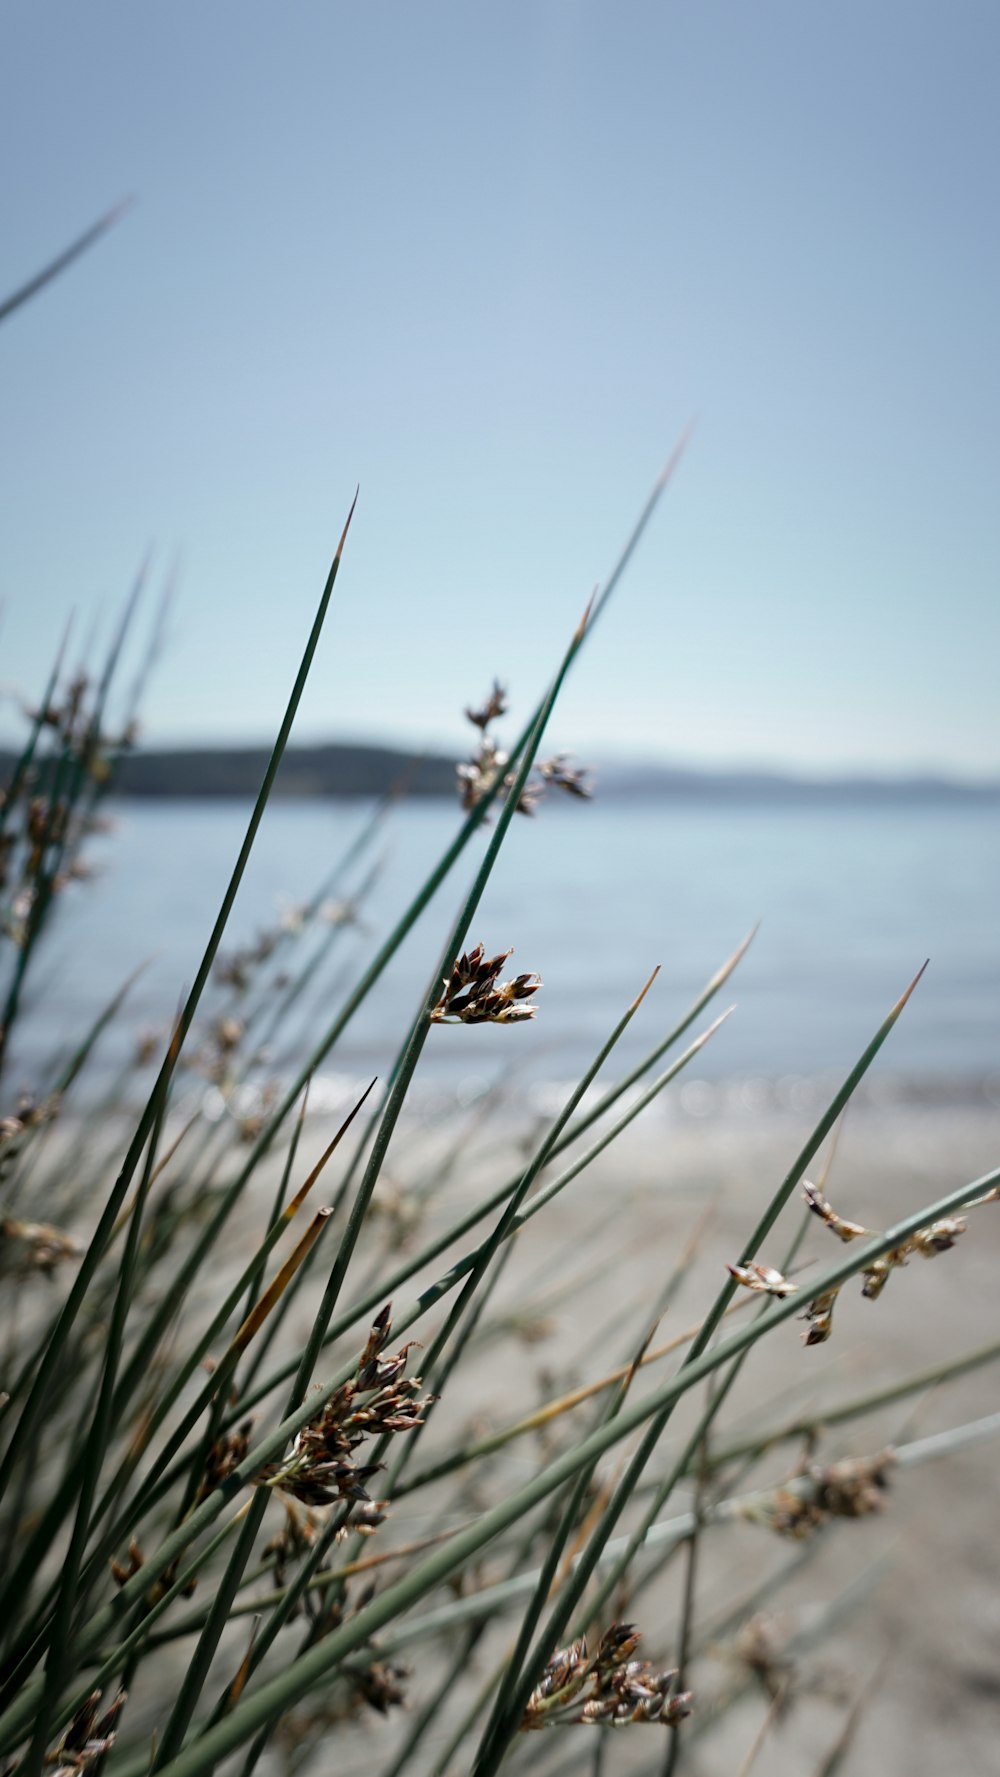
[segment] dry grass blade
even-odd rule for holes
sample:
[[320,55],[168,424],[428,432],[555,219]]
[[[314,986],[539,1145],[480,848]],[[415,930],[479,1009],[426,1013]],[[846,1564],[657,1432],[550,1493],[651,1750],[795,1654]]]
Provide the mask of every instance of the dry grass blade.
[[258,1614],[253,1622],[246,1651],[226,1695],[225,1707],[227,1711],[235,1705],[241,1695],[250,1672],[250,1661],[261,1620]]
[[333,1211],[325,1207],[317,1212],[292,1252],[279,1270],[234,1337],[219,1366],[221,1372],[226,1373],[250,1343],[281,1298],[329,1221]]

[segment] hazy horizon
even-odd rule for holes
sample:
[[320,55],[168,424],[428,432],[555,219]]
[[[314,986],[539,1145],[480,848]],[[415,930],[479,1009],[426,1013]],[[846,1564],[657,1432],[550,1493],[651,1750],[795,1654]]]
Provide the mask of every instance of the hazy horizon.
[[99,245],[1,331],[5,434],[2,680],[36,696],[71,611],[75,650],[109,629],[150,544],[152,596],[180,561],[167,644],[143,713],[150,747],[195,733],[215,744],[274,732],[356,483],[362,493],[296,739],[382,732],[413,746],[462,748],[462,707],[500,676],[520,719],[546,683],[595,582],[606,576],[669,450],[695,415],[691,445],[613,605],[564,692],[551,735],[554,746],[790,770],[988,774],[997,768],[993,681],[1000,644],[1000,542],[994,481],[1000,450],[1000,241],[991,222],[1000,127],[993,91],[1000,13],[968,0],[943,11],[911,0],[849,1],[833,13],[773,0],[745,9],[710,0],[697,8],[512,3],[501,17],[434,0],[415,13],[307,4],[279,15],[258,5],[149,11],[112,0],[97,10],[13,0],[2,17],[5,289],[14,289],[126,192],[139,201]]
[[[902,765],[816,763],[764,758],[714,758],[682,753],[661,754],[608,747],[591,748],[569,754],[574,764],[597,774],[598,791],[602,772],[616,779],[660,774],[704,776],[708,779],[773,778],[792,784],[818,785],[848,783],[898,784],[925,783],[965,789],[1000,790],[1000,767],[977,770],[918,762]],[[471,754],[472,748],[458,741],[436,740],[375,730],[369,733],[350,732],[302,737],[293,731],[286,753],[292,759],[298,750],[335,748],[384,751],[417,759],[456,761]],[[261,733],[256,736],[227,735],[210,737],[182,734],[170,739],[148,740],[140,734],[135,752],[155,755],[240,754],[268,752],[274,737]],[[17,736],[0,727],[0,751],[15,752]],[[542,754],[551,754],[557,748],[545,747]]]

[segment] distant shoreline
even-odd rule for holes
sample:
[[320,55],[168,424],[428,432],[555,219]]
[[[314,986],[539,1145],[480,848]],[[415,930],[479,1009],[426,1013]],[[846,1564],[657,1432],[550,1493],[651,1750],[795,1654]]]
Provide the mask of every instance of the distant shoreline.
[[[981,781],[923,773],[897,777],[854,774],[826,777],[793,776],[776,771],[676,767],[639,762],[596,765],[597,788],[617,801],[739,802],[761,804],[817,803],[871,804],[945,802],[967,805],[1000,805],[1000,779]],[[288,748],[276,782],[275,794],[286,799],[369,798],[397,793],[412,798],[455,799],[455,758],[364,744],[330,743]],[[115,768],[114,795],[127,799],[164,800],[244,798],[256,795],[269,758],[268,746],[236,748],[192,747],[139,751],[122,757]],[[7,750],[0,751],[0,782],[9,776],[17,756]]]

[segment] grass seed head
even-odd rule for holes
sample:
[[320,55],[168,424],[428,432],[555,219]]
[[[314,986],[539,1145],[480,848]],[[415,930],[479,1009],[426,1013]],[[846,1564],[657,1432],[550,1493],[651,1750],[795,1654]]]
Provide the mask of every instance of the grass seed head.
[[924,1257],[931,1258],[952,1248],[957,1240],[967,1229],[967,1220],[963,1217],[959,1216],[940,1220],[917,1232],[912,1239],[912,1249]]
[[885,1450],[873,1456],[845,1459],[826,1466],[812,1464],[805,1467],[792,1483],[746,1502],[743,1515],[750,1520],[762,1523],[778,1535],[801,1541],[833,1519],[858,1519],[881,1509],[888,1484],[888,1475],[896,1459],[892,1450]]
[[216,1491],[242,1462],[249,1451],[253,1420],[249,1418],[236,1428],[217,1439],[208,1451],[195,1497],[195,1503],[199,1503]]
[[120,1689],[105,1713],[100,1714],[101,1690],[95,1690],[79,1709],[56,1747],[45,1755],[45,1763],[54,1768],[52,1777],[75,1777],[98,1768],[115,1743],[117,1721],[126,1700],[127,1693]]
[[506,714],[508,709],[506,688],[495,678],[490,693],[478,709],[466,707],[464,713],[469,722],[484,732],[494,720]]
[[256,1483],[279,1489],[311,1507],[328,1505],[340,1500],[360,1504],[367,1530],[381,1521],[381,1507],[370,1499],[366,1486],[382,1465],[358,1463],[355,1454],[366,1441],[412,1430],[420,1424],[434,1397],[418,1395],[422,1379],[403,1375],[412,1341],[388,1358],[380,1356],[390,1332],[389,1305],[385,1306],[374,1322],[353,1378],[343,1382],[314,1418],[301,1429],[287,1457],[280,1464],[269,1464],[258,1474]]
[[797,1292],[798,1286],[786,1279],[780,1271],[773,1267],[752,1263],[744,1265],[735,1265],[727,1263],[726,1268],[737,1283],[753,1292],[766,1293],[774,1297],[783,1298]]
[[37,1274],[51,1278],[58,1267],[79,1257],[82,1249],[75,1240],[51,1225],[13,1219],[0,1220],[0,1272],[11,1272],[21,1277]]
[[820,1187],[807,1180],[804,1183],[802,1195],[808,1206],[830,1230],[846,1243],[858,1238],[871,1237],[873,1231],[839,1216],[828,1202]]
[[[275,1588],[285,1588],[289,1566],[300,1560],[311,1551],[322,1526],[322,1521],[314,1510],[307,1508],[302,1511],[291,1496],[283,1495],[281,1500],[286,1516],[282,1529],[274,1535],[264,1550],[265,1557],[270,1558]],[[301,1609],[301,1601],[296,1608],[296,1615]]]
[[499,777],[503,775],[508,762],[508,756],[489,734],[483,733],[473,758],[456,766],[460,802],[463,810],[470,813],[493,787]]
[[580,799],[588,800],[593,798],[593,787],[588,778],[588,768],[574,768],[570,762],[571,754],[558,754],[538,764],[538,771],[541,778],[546,785],[559,789],[570,795]]
[[890,1448],[870,1457],[844,1459],[826,1467],[810,1466],[807,1472],[815,1491],[816,1504],[823,1513],[831,1517],[856,1518],[881,1510],[889,1483],[890,1472],[896,1461],[895,1454]]
[[[465,707],[464,715],[479,731],[479,740],[474,755],[456,766],[459,800],[464,811],[472,812],[489,792],[497,789],[503,798],[511,795],[515,782],[514,773],[507,770],[509,757],[489,731],[492,723],[508,711],[506,690],[495,680],[490,695],[479,708]],[[572,766],[570,754],[560,753],[537,763],[533,776],[529,776],[518,793],[517,812],[531,816],[550,787],[582,800],[590,800],[594,792],[586,770]]]
[[831,1337],[833,1312],[839,1293],[839,1287],[822,1293],[808,1303],[802,1318],[810,1323],[803,1335],[804,1342],[808,1346],[826,1342]]
[[691,1713],[691,1692],[674,1693],[677,1669],[657,1669],[650,1663],[633,1657],[641,1635],[634,1625],[614,1622],[606,1632],[593,1659],[589,1658],[584,1636],[550,1658],[541,1681],[531,1695],[520,1724],[521,1732],[576,1723],[619,1727],[639,1723],[675,1724]]
[[893,1270],[903,1266],[907,1263],[908,1246],[900,1246],[881,1256],[862,1272],[863,1281],[862,1294],[865,1299],[874,1301],[880,1297]]
[[431,1011],[431,1021],[439,1023],[508,1023],[522,1022],[534,1016],[536,1008],[526,1003],[543,984],[536,974],[524,973],[502,983],[498,976],[512,952],[507,950],[487,959],[481,943],[457,959],[444,983],[441,996]]
[[795,1665],[785,1647],[787,1636],[779,1617],[759,1611],[739,1630],[732,1649],[738,1661],[762,1687],[772,1702],[777,1704],[779,1716],[786,1711],[792,1699],[793,1683],[796,1677]]

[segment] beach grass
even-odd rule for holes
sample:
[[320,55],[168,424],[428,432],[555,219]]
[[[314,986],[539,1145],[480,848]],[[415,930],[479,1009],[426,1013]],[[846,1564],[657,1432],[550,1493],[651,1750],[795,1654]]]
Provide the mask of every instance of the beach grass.
[[[672,1321],[703,1238],[696,1215],[647,1300],[623,1296],[582,1381],[551,1377],[540,1403],[510,1392],[523,1334],[545,1311],[545,1291],[517,1280],[526,1231],[541,1218],[571,1254],[581,1225],[577,1181],[607,1159],[722,1025],[713,1003],[739,967],[749,937],[630,1070],[619,1070],[615,1046],[631,1023],[655,1019],[655,957],[646,983],[622,983],[622,1014],[550,1120],[527,1127],[502,1100],[487,1119],[416,1131],[407,1109],[425,1047],[487,1022],[510,1050],[546,995],[539,974],[507,972],[514,932],[479,942],[479,907],[511,825],[545,794],[587,799],[586,777],[543,749],[551,712],[670,483],[681,446],[657,480],[609,578],[574,626],[532,713],[508,751],[495,738],[507,701],[499,683],[470,715],[476,747],[458,779],[455,836],[330,1011],[283,1071],[260,1086],[262,1058],[294,1025],[306,985],[351,924],[342,900],[393,808],[384,803],[292,921],[226,954],[234,905],[324,629],[337,623],[337,579],[350,568],[350,504],[230,882],[170,1031],[146,1046],[147,1090],[130,1128],[123,1121],[138,1076],[132,1068],[101,1098],[77,1094],[109,1022],[124,1016],[128,988],[109,980],[106,1011],[25,1098],[0,1104],[0,1255],[5,1281],[0,1487],[5,1563],[1,1579],[0,1770],[202,1777],[226,1759],[237,1769],[474,1772],[527,1768],[682,1770],[756,1673],[772,1691],[742,1764],[748,1770],[791,1697],[793,1664],[750,1658],[759,1597],[714,1599],[711,1636],[743,1651],[740,1675],[705,1698],[689,1680],[708,1631],[701,1577],[708,1544],[737,1519],[794,1544],[796,1557],[880,1510],[896,1475],[997,1432],[996,1414],[873,1450],[863,1440],[866,1415],[988,1365],[1000,1347],[981,1344],[852,1393],[824,1416],[859,1442],[834,1460],[818,1449],[819,1413],[779,1412],[738,1437],[719,1423],[738,1398],[748,1356],[794,1345],[800,1373],[835,1334],[835,1309],[852,1287],[876,1305],[911,1290],[918,1257],[958,1267],[1000,1185],[1000,1168],[950,1186],[881,1229],[862,1226],[827,1175],[837,1128],[919,984],[920,970],[844,1065],[843,1080],[783,1171],[760,1192],[714,1288],[679,1331]],[[117,711],[122,666],[144,606],[141,574],[99,671],[57,656],[0,807],[4,963],[0,1066],[9,1061],[28,987],[61,899],[85,875],[86,849],[122,751],[135,743],[134,699]],[[308,1092],[419,917],[436,924],[422,997],[402,1019],[384,1070],[316,1140]],[[642,1632],[651,1583],[676,1560],[675,1617],[668,1643]],[[628,1203],[603,1202],[598,1237],[608,1264],[627,1233]],[[865,1702],[845,1702],[826,1769],[847,1757]],[[568,1293],[582,1351],[596,1326],[585,1274]],[[777,1484],[750,1486],[756,1464],[787,1446],[787,1472]],[[212,1123],[190,1080],[210,1086],[228,1113]],[[238,1109],[250,1080],[258,1081],[256,1116]],[[62,1043],[56,981],[51,1025]],[[807,1233],[820,1257],[804,1267]]]

